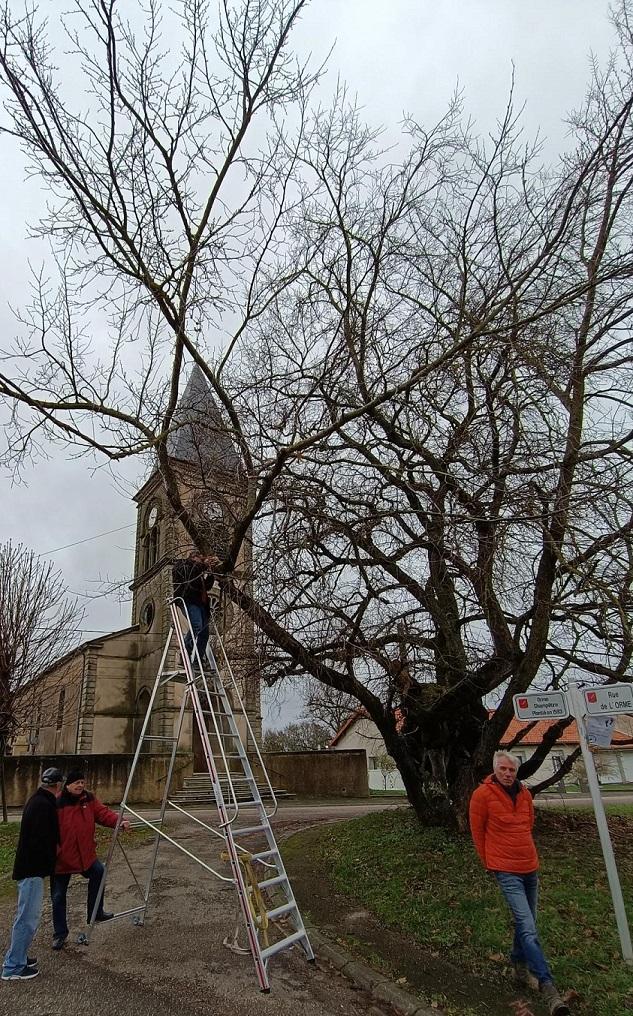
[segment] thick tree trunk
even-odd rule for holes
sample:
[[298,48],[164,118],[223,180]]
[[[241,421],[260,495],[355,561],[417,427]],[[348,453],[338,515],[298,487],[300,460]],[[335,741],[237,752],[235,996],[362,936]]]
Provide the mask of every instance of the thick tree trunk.
[[0,734],[0,790],[2,805],[2,823],[8,823],[8,812],[6,796],[5,765],[5,751],[6,739],[4,735]]
[[450,727],[425,717],[416,722],[409,716],[402,731],[396,732],[391,718],[379,724],[388,752],[395,761],[403,781],[408,798],[420,821],[426,825],[439,825],[463,831],[468,829],[468,806],[471,794],[488,769],[485,759],[481,765],[479,753],[486,714],[484,709],[475,719],[471,710],[466,709],[452,717]]

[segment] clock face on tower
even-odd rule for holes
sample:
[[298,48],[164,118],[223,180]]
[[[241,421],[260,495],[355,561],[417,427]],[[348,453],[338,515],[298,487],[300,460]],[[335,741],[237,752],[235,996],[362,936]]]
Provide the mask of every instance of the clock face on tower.
[[156,504],[152,506],[148,515],[147,523],[148,529],[152,529],[155,525],[157,521],[159,512],[158,506]]

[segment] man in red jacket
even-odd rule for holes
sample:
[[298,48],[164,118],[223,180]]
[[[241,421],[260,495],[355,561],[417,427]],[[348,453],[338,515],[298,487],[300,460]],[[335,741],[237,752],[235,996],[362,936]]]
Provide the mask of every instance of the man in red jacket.
[[[100,889],[104,866],[96,857],[95,823],[112,828],[116,826],[118,815],[103,804],[85,789],[85,774],[79,769],[68,772],[65,786],[57,801],[57,812],[59,824],[60,842],[54,876],[51,880],[51,890],[54,934],[52,949],[62,950],[68,936],[66,901],[68,887],[72,874],[80,874],[88,880],[87,921],[91,919]],[[104,912],[102,895],[96,916],[96,922],[109,921],[114,915]],[[121,829],[129,829],[129,820],[122,820]]]
[[520,761],[515,755],[500,751],[494,754],[493,772],[473,793],[470,803],[470,828],[475,847],[486,870],[494,876],[513,916],[515,929],[511,958],[518,980],[527,986],[530,973],[538,981],[539,989],[547,1002],[551,1016],[568,1016],[570,1011],[557,990],[539,940],[536,924],[538,889],[538,857],[532,834],[534,810],[531,792],[517,780]]

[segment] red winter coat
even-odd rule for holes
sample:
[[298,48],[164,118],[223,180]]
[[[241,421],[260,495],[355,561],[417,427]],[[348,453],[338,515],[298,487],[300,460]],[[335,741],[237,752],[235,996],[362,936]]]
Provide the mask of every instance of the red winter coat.
[[531,793],[522,785],[514,803],[510,796],[490,775],[475,791],[471,797],[469,815],[472,838],[482,862],[487,870],[507,872],[514,874],[526,874],[536,871],[540,865],[532,836],[534,820],[534,807]]
[[55,874],[67,874],[85,872],[97,858],[95,838],[95,823],[112,828],[116,825],[118,815],[85,790],[78,798],[64,790],[57,800],[60,840],[55,870]]

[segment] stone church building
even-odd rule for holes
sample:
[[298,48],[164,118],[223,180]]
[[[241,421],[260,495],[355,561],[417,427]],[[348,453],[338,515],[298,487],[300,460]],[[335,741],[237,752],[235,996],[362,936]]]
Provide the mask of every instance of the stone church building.
[[[49,668],[23,690],[20,699],[20,730],[12,746],[13,755],[55,756],[60,755],[128,755],[134,752],[171,623],[167,602],[172,593],[171,565],[175,558],[186,556],[191,547],[190,539],[169,506],[159,472],[156,468],[134,496],[137,512],[131,626],[86,642]],[[247,497],[247,485],[235,448],[202,371],[195,365],[178,406],[168,448],[183,503],[206,529],[214,548],[221,556],[230,534],[232,521]],[[261,707],[252,622],[229,602],[219,605],[217,620],[232,669],[237,678],[255,736],[261,737]],[[170,681],[160,691],[152,716],[151,734],[173,736],[183,686]],[[192,755],[194,772],[205,769],[198,732],[187,715],[179,749]],[[253,577],[250,541],[245,540],[234,578],[249,587]],[[167,664],[175,670],[175,655]]]

